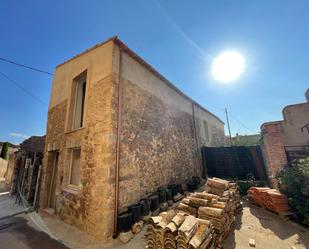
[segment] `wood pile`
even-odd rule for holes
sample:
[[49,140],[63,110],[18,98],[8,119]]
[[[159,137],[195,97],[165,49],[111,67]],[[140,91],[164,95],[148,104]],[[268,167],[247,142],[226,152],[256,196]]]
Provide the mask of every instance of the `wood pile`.
[[151,218],[146,234],[148,242],[148,248],[212,248],[221,243],[230,231],[234,223],[236,211],[241,207],[240,196],[237,184],[228,182],[228,181],[216,178],[209,178],[205,185],[205,191],[192,193],[182,200],[177,207],[177,213],[172,217],[166,218],[166,212],[161,213],[159,216]]
[[205,185],[205,191],[201,192],[196,192],[191,194],[187,197],[179,204],[178,209],[189,214],[193,215],[197,214],[198,218],[210,221],[215,229],[218,243],[221,243],[231,229],[234,223],[235,219],[235,215],[237,211],[241,208],[241,201],[240,194],[238,189],[238,185],[222,179],[216,178],[209,178]]
[[248,191],[248,193],[247,197],[249,201],[253,203],[278,213],[283,212],[290,210],[290,208],[288,204],[288,199],[285,195],[280,193],[279,191],[275,189],[256,187],[251,187]]

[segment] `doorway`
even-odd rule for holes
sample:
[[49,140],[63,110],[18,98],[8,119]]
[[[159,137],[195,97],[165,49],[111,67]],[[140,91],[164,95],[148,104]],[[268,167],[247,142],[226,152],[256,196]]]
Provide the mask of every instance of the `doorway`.
[[58,166],[59,152],[57,151],[52,151],[54,152],[50,152],[50,164],[52,168],[51,169],[51,174],[49,191],[48,200],[48,208],[50,208],[55,209],[56,205],[56,192],[57,182]]

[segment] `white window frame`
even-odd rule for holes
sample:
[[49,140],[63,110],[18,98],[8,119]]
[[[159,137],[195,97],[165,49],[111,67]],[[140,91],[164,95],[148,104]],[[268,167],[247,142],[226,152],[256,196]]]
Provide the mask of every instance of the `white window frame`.
[[79,180],[80,182],[81,180],[81,173],[80,175],[81,171],[81,147],[73,147],[75,148],[71,148],[69,149],[70,157],[70,162],[69,173],[68,184],[69,188],[76,190],[79,190],[81,187],[81,181],[79,184],[79,185],[72,184],[71,181],[72,170],[73,162],[73,156],[74,150],[80,150],[80,154],[79,171]]
[[[71,126],[71,130],[75,130],[84,127],[85,111],[85,103],[86,95],[87,81],[86,77],[88,76],[85,76],[80,79],[74,80],[74,86],[75,90],[74,99],[74,106],[73,110]],[[81,103],[82,107],[81,108],[81,114],[80,112],[81,118],[81,124],[79,124],[76,128],[76,117],[77,113],[78,97],[79,92],[80,88],[82,88],[85,83],[85,91],[84,96],[83,96],[81,96],[82,100],[80,100],[84,103]],[[82,92],[84,90],[82,89]],[[82,95],[83,95],[83,92],[82,93]]]
[[210,138],[209,125],[207,120],[203,120],[203,124],[205,137],[206,142],[210,142]]

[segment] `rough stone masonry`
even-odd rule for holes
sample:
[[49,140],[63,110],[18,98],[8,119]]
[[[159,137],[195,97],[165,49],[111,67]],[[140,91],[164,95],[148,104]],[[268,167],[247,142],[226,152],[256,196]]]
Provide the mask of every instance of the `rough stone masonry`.
[[[52,208],[60,219],[85,231],[104,241],[112,236],[113,228],[113,220],[115,201],[115,179],[117,128],[118,121],[120,126],[119,195],[119,205],[120,211],[164,185],[175,183],[183,183],[195,175],[202,176],[200,149],[202,145],[217,146],[224,144],[224,122],[185,95],[131,50],[117,38],[114,37],[57,66],[54,76],[48,114],[48,120],[42,182],[40,198],[40,209]],[[82,120],[79,128],[72,128],[72,124],[77,117]],[[83,76],[84,88],[77,88],[81,77]],[[121,101],[120,110],[120,121],[118,117],[118,94]],[[79,184],[71,184],[78,180]]]

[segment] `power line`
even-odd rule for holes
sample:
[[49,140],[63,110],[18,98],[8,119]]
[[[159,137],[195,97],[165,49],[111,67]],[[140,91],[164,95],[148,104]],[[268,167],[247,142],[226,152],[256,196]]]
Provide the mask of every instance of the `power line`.
[[232,139],[230,127],[228,115],[227,108],[225,108],[225,113],[228,127],[230,142],[232,145]]
[[12,64],[18,66],[32,70],[38,72],[50,75],[54,75],[52,73],[39,69],[32,67],[22,64],[16,62],[3,58],[0,57],[0,60],[4,62]]
[[5,78],[12,83],[17,87],[33,98],[45,106],[47,106],[47,103],[46,103],[36,96],[29,91],[25,88],[19,84],[19,83],[12,79],[2,72],[0,70],[0,74]]
[[251,132],[255,133],[257,133],[249,128],[239,120],[233,115],[232,116],[231,112],[229,112],[230,116],[237,122],[246,129]]

